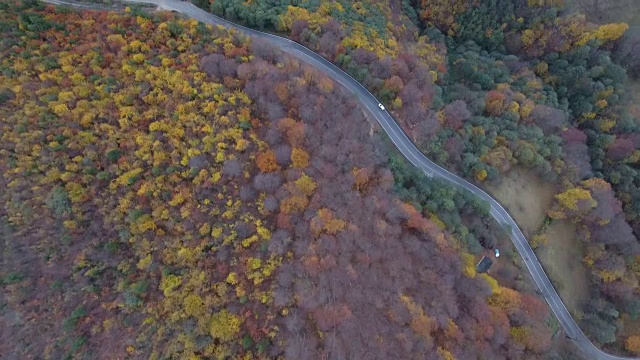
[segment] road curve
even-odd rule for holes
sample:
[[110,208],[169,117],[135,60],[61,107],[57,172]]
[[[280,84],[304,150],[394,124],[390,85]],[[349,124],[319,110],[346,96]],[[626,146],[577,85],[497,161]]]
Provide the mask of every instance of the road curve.
[[[309,49],[289,39],[251,29],[228,21],[205,11],[188,2],[176,0],[123,0],[132,3],[143,3],[156,5],[160,9],[178,12],[207,24],[220,25],[238,30],[243,33],[266,41],[283,51],[315,67],[352,92],[376,119],[398,149],[412,164],[422,170],[427,176],[443,179],[478,196],[490,204],[490,214],[502,225],[509,225],[512,231],[510,237],[540,291],[565,331],[584,355],[592,359],[605,360],[621,360],[640,359],[607,354],[595,346],[585,335],[574,320],[556,291],[520,229],[504,207],[491,196],[476,186],[439,166],[425,156],[408,137],[390,114],[377,108],[379,101],[364,87],[357,81],[327,60]],[[43,0],[53,4],[86,7],[92,6],[56,0]]]

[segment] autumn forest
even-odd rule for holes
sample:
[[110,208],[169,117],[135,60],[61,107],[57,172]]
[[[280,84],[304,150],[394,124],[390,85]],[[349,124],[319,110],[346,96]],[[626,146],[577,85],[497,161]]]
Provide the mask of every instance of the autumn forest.
[[[135,6],[85,10],[28,0],[0,2],[0,358],[14,359],[554,359],[582,359],[539,293],[507,233],[489,214],[488,205],[471,194],[418,172],[393,146],[380,126],[351,93],[316,69],[256,38],[149,7]],[[588,274],[589,298],[572,314],[592,342],[609,353],[640,356],[640,127],[640,111],[628,89],[640,72],[639,40],[625,23],[599,23],[567,8],[562,0],[525,0],[349,1],[194,0],[194,4],[217,15],[254,28],[284,35],[310,48],[349,73],[378,97],[421,150],[438,164],[483,187],[499,187],[511,171],[524,168],[554,190],[539,227],[527,236],[532,247],[543,249],[552,241],[545,229],[561,223],[573,226],[578,247],[571,252]],[[488,273],[477,273],[476,263],[498,245],[504,253]]]

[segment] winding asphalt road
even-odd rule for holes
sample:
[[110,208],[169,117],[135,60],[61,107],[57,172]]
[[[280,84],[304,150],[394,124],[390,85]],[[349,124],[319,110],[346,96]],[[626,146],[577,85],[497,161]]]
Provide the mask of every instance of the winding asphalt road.
[[[415,166],[422,170],[427,176],[443,179],[478,196],[490,204],[490,213],[502,226],[509,225],[512,231],[510,237],[517,250],[522,257],[533,279],[565,331],[586,357],[601,360],[627,360],[631,358],[608,354],[599,349],[588,339],[575,322],[544,271],[535,254],[520,229],[504,207],[488,194],[476,186],[439,166],[425,156],[406,135],[396,121],[385,111],[379,109],[377,99],[365,88],[353,78],[325,59],[307,48],[289,39],[247,28],[228,21],[207,12],[190,3],[176,0],[124,0],[128,2],[154,4],[160,9],[179,12],[204,23],[232,28],[250,36],[264,40],[283,51],[313,66],[344,86],[348,90],[354,94],[376,119],[402,154]],[[82,7],[92,7],[88,4],[70,3],[58,0],[44,0],[49,3]]]

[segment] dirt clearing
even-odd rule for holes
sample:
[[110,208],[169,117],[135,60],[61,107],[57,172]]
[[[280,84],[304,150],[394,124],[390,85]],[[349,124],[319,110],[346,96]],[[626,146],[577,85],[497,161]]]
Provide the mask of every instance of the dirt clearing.
[[539,246],[535,251],[540,261],[562,299],[570,312],[575,314],[577,311],[581,311],[589,297],[590,290],[589,275],[587,270],[582,261],[583,248],[582,243],[576,236],[576,232],[575,225],[567,221],[555,221],[547,228],[546,235],[548,239],[548,244]]
[[[576,238],[576,229],[572,223],[565,221],[555,221],[546,229],[547,245],[542,245],[536,249],[536,253],[546,272],[569,310],[573,313],[581,310],[589,294],[590,288],[588,271],[582,262],[583,250],[581,241]],[[486,186],[487,190],[507,208],[518,224],[529,241],[537,232],[545,219],[547,210],[552,204],[555,192],[554,183],[546,183],[539,179],[533,171],[517,167],[508,172],[503,178],[502,184],[495,186]]]
[[501,204],[507,208],[516,221],[527,238],[535,234],[538,229],[545,219],[547,209],[551,206],[555,192],[555,189],[552,183],[545,183],[538,178],[533,171],[517,167],[506,173],[503,177],[502,183],[496,186],[485,186],[489,193],[495,197]]

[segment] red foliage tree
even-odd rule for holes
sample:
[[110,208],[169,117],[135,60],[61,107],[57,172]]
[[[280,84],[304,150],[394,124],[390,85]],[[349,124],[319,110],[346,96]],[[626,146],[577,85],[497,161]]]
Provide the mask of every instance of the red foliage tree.
[[446,105],[444,109],[444,117],[445,125],[457,131],[462,126],[464,122],[471,117],[471,113],[467,108],[466,102],[462,100],[458,100]]
[[619,161],[624,159],[628,157],[634,150],[634,144],[632,140],[628,138],[623,137],[619,137],[614,140],[614,142],[608,146],[606,154],[608,158],[614,161]]

